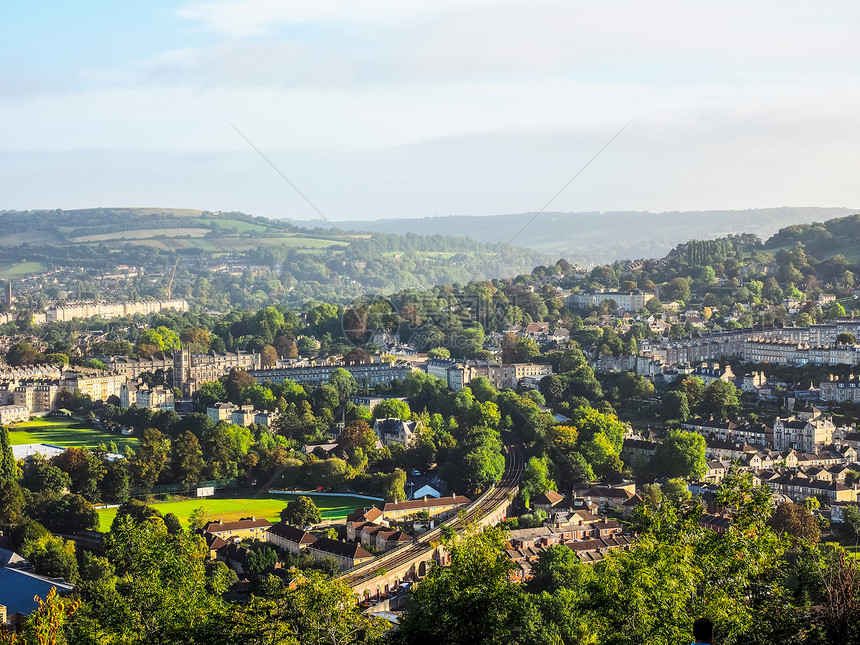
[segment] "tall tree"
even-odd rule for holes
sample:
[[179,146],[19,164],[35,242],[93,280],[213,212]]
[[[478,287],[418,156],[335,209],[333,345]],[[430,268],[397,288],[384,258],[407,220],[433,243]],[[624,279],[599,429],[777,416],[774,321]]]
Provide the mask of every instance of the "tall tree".
[[14,458],[14,454],[11,447],[8,430],[5,426],[0,426],[0,524],[13,524],[20,519],[24,509],[25,501],[18,479],[17,465]]
[[302,527],[319,523],[322,519],[321,514],[311,498],[307,496],[300,496],[295,500],[288,503],[286,507],[282,510],[280,516],[282,522],[296,526]]
[[530,506],[530,500],[548,491],[556,488],[554,481],[550,478],[546,460],[545,458],[531,457],[526,466],[523,479],[520,488],[520,493],[526,506]]
[[165,467],[170,445],[170,441],[164,434],[153,428],[147,428],[141,437],[139,449],[131,463],[132,474],[136,486],[148,490],[155,484]]
[[195,435],[186,430],[183,434],[171,442],[171,466],[173,470],[174,478],[177,482],[188,485],[199,483],[204,465],[199,441]]
[[707,465],[705,455],[705,439],[697,433],[674,430],[656,447],[652,463],[653,472],[659,477],[676,478],[688,478],[694,480],[700,480],[707,470]]
[[496,528],[490,528],[480,533],[472,532],[449,543],[450,566],[433,567],[428,576],[412,592],[410,610],[404,615],[394,639],[399,643],[459,643],[488,644],[524,642],[521,637],[528,628],[531,612],[521,587],[509,578],[515,564],[504,555],[504,532]]

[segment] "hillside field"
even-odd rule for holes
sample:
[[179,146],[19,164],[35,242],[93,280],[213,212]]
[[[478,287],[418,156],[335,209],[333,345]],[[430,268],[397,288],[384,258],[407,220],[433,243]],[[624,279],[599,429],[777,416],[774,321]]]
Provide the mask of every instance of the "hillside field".
[[[177,516],[183,526],[187,528],[189,515],[196,509],[202,507],[206,508],[208,520],[234,521],[249,516],[262,517],[274,522],[279,521],[279,515],[287,503],[296,499],[297,494],[279,494],[263,493],[249,498],[246,491],[232,496],[229,492],[219,493],[215,498],[204,498],[152,504],[163,514],[173,513]],[[322,496],[308,493],[320,510],[323,520],[343,521],[356,507],[373,505],[374,501],[352,496]],[[100,531],[107,532],[117,513],[117,508],[99,510]]]

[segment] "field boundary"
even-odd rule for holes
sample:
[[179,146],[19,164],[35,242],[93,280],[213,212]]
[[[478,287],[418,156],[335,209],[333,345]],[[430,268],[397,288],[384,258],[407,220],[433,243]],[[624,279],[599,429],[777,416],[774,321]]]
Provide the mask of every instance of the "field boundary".
[[376,501],[385,501],[384,498],[352,493],[329,492],[284,490],[268,490],[268,494],[283,494],[296,495],[319,496],[344,497],[352,497]]

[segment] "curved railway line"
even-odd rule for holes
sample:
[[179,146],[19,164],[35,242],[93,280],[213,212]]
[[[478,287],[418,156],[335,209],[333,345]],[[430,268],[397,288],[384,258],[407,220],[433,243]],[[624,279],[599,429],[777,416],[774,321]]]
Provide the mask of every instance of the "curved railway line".
[[504,447],[505,453],[505,470],[499,482],[483,493],[457,515],[424,534],[412,544],[383,555],[373,561],[344,572],[341,577],[349,586],[355,589],[377,577],[380,569],[391,570],[400,566],[434,550],[430,542],[440,539],[443,527],[451,527],[458,533],[470,525],[496,510],[500,504],[507,502],[516,490],[524,470],[523,452],[518,444],[506,443]]

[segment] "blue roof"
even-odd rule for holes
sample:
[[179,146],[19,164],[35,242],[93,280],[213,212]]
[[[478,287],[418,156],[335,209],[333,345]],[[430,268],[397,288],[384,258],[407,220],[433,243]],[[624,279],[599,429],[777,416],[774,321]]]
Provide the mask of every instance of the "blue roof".
[[38,606],[34,598],[38,595],[42,600],[47,596],[52,587],[56,587],[59,593],[72,590],[74,586],[64,582],[58,581],[30,572],[18,569],[0,568],[0,604],[6,606],[8,616],[18,613],[28,615]]

